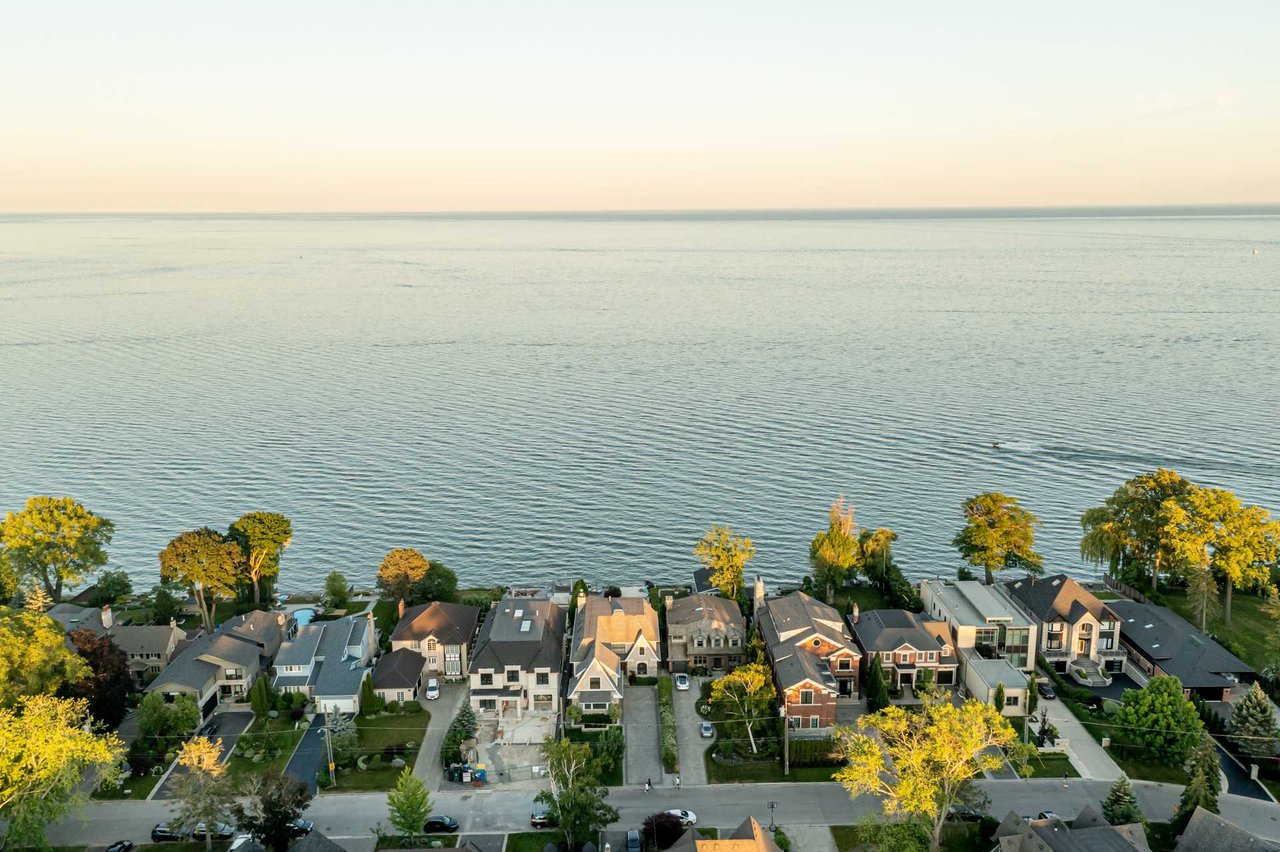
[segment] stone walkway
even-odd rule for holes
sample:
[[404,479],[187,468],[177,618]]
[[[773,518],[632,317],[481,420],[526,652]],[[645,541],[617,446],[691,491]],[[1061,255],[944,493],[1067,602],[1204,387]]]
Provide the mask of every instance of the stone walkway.
[[643,785],[648,779],[657,787],[663,783],[657,689],[655,686],[626,686],[624,694],[624,710],[623,721],[625,744],[624,783],[628,785]]

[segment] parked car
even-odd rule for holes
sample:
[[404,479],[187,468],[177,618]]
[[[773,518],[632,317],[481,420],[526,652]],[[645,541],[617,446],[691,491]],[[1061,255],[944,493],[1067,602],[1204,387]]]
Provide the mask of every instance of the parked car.
[[1061,817],[1056,812],[1050,811],[1041,811],[1038,815],[1037,819],[1057,820],[1061,821]]
[[690,689],[690,679],[688,675],[684,673],[677,673],[674,677],[674,683],[675,689],[682,691],[686,691]]
[[[218,840],[231,840],[234,836],[236,832],[233,826],[223,823],[214,823],[209,832],[213,839]],[[193,828],[191,833],[194,840],[204,840],[206,829],[205,824],[202,822],[196,824]]]
[[548,808],[540,806],[535,809],[531,814],[530,819],[530,826],[536,828],[542,828],[555,827],[557,824],[556,820],[552,817]]
[[689,827],[697,824],[697,817],[695,813],[691,811],[683,809],[671,809],[666,812],[680,819],[681,823],[684,827]]
[[626,852],[641,852],[642,848],[641,844],[640,831],[633,829],[627,832],[626,841]]
[[980,821],[987,815],[975,808],[961,804],[954,804],[949,809],[949,817],[955,821],[968,822],[975,822]]
[[156,843],[165,842],[179,842],[187,839],[190,835],[189,831],[175,827],[171,827],[168,823],[160,823],[153,828],[151,834],[151,840]]
[[1037,690],[1040,696],[1045,699],[1056,699],[1056,693],[1050,684],[1046,683],[1037,683]]
[[288,825],[291,835],[296,838],[300,838],[310,833],[314,828],[314,822],[298,818],[291,821]]
[[424,824],[424,832],[431,833],[450,833],[457,832],[460,826],[457,820],[449,816],[443,815],[433,815],[428,818]]
[[425,693],[426,700],[437,700],[440,696],[440,689],[438,679],[432,678],[427,681]]
[[105,852],[129,852],[133,849],[135,845],[132,841],[126,840],[120,840],[106,847]]
[[700,736],[704,738],[710,738],[714,737],[714,728],[711,722],[707,721],[702,721],[699,726]]

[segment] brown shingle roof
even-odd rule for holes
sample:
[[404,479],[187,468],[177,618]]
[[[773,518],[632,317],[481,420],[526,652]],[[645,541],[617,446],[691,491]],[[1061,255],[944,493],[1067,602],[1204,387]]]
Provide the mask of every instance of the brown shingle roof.
[[479,607],[437,602],[431,602],[406,609],[404,616],[397,624],[391,636],[392,641],[420,641],[432,636],[443,645],[468,645],[475,634],[480,614]]

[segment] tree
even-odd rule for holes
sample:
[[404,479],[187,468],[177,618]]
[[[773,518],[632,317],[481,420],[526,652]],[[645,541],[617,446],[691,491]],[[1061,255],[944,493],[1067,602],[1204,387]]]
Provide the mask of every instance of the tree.
[[451,602],[456,598],[458,583],[456,574],[442,563],[432,562],[426,574],[413,585],[408,601],[413,605],[436,601]]
[[1034,550],[1035,528],[1041,523],[1037,517],[1020,506],[1016,498],[996,492],[987,492],[966,500],[962,505],[962,511],[967,523],[952,543],[970,564],[984,569],[986,584],[994,584],[994,572],[1008,568],[1018,569],[1037,574],[1043,571],[1043,556]]
[[132,582],[127,572],[123,570],[115,570],[113,571],[103,571],[99,574],[95,584],[94,605],[99,606],[112,604],[133,592]]
[[180,581],[194,594],[205,630],[213,632],[217,598],[233,598],[238,573],[243,557],[240,547],[208,527],[182,533],[171,541],[159,555],[162,581]]
[[724,714],[728,721],[742,725],[745,729],[753,754],[758,752],[754,730],[757,723],[771,716],[769,711],[776,694],[770,670],[767,666],[756,664],[740,665],[729,673],[711,683],[710,703]]
[[361,691],[360,714],[366,717],[375,715],[385,709],[386,701],[375,693],[371,677],[366,677],[361,684]]
[[1265,641],[1265,665],[1261,672],[1267,679],[1273,683],[1280,679],[1280,592],[1272,586],[1267,589],[1265,599],[1260,609],[1263,615],[1271,621],[1271,625],[1264,631]]
[[66,685],[78,682],[89,676],[89,669],[82,659],[67,646],[62,630],[56,621],[44,614],[0,607],[0,707],[12,707],[24,696],[57,693]]
[[869,666],[865,690],[868,712],[875,713],[886,708],[890,705],[890,697],[887,682],[879,654],[873,655]]
[[1034,671],[1028,676],[1027,691],[1027,709],[1028,725],[1030,719],[1035,713],[1038,708],[1039,694],[1037,677]]
[[755,556],[755,548],[750,538],[734,536],[732,530],[726,526],[713,526],[695,547],[693,552],[711,572],[710,582],[719,588],[726,598],[736,599],[743,587],[744,566]]
[[260,601],[260,579],[279,575],[281,556],[292,541],[292,528],[290,519],[282,514],[267,512],[250,512],[240,517],[230,526],[227,537],[238,545],[242,553],[246,576],[253,588],[253,602],[256,606]]
[[398,548],[389,551],[382,561],[378,569],[376,584],[383,598],[394,602],[404,598],[407,602],[412,596],[414,585],[424,578],[431,567],[430,563],[419,551],[409,548]]
[[27,593],[24,602],[24,608],[29,611],[35,613],[46,613],[54,604],[53,600],[41,584],[35,583]]
[[922,698],[933,694],[936,686],[935,681],[935,673],[933,669],[927,668],[919,670],[912,686],[912,692],[915,697]]
[[1217,489],[1197,489],[1192,496],[1192,507],[1196,506],[1202,498],[1202,492],[1210,492],[1207,498],[1216,524],[1209,567],[1224,585],[1223,622],[1230,625],[1233,590],[1237,588],[1260,590],[1270,587],[1271,569],[1280,554],[1280,522],[1273,520],[1266,510],[1256,505],[1246,506],[1233,493]]
[[834,589],[843,585],[862,565],[863,557],[859,534],[854,518],[854,506],[846,505],[843,497],[838,497],[830,507],[828,529],[815,535],[810,546],[810,564],[816,588],[826,589],[826,601],[832,603]]
[[1232,740],[1243,753],[1258,760],[1269,759],[1275,756],[1277,739],[1280,735],[1269,698],[1258,683],[1254,682],[1247,693],[1233,706],[1229,726]]
[[87,677],[66,687],[72,696],[87,700],[90,717],[112,729],[118,728],[127,713],[127,701],[134,688],[128,657],[108,636],[99,636],[89,630],[74,630],[66,636],[85,663],[89,672]]
[[1005,705],[1006,696],[1003,682],[999,682],[995,690],[992,704],[997,711],[1002,713]]
[[277,768],[270,768],[260,775],[253,775],[242,792],[245,800],[232,806],[237,828],[248,833],[272,852],[286,852],[292,840],[291,822],[301,817],[314,797],[308,786],[284,774]]
[[261,675],[255,681],[249,692],[250,703],[256,717],[261,720],[265,720],[275,703],[275,697],[267,677]]
[[1101,803],[1102,816],[1113,826],[1118,826],[1145,822],[1144,817],[1132,788],[1129,778],[1124,773],[1116,780]]
[[746,646],[746,652],[745,659],[750,662],[761,665],[765,665],[767,661],[767,654],[764,642],[757,623],[753,623],[749,631]]
[[1190,565],[1185,567],[1185,576],[1187,584],[1187,603],[1191,612],[1196,614],[1201,631],[1205,631],[1209,620],[1221,614],[1222,608],[1218,600],[1218,583],[1208,567]]
[[195,737],[182,746],[177,759],[178,765],[186,770],[177,781],[176,791],[178,802],[175,823],[181,827],[191,829],[201,823],[205,826],[204,837],[206,850],[212,850],[212,834],[216,825],[230,816],[235,802],[235,790],[226,772],[227,768],[220,760],[221,740],[215,742],[203,737]]
[[325,580],[323,601],[326,606],[333,609],[346,609],[350,601],[350,585],[344,575],[335,570],[327,575]]
[[1144,688],[1125,691],[1120,709],[1115,716],[1115,725],[1136,745],[1146,749],[1153,760],[1168,764],[1177,764],[1182,762],[1203,733],[1203,724],[1195,707],[1184,697],[1181,682],[1173,676],[1158,676],[1150,679]]
[[166,625],[181,614],[181,609],[187,598],[187,592],[182,586],[172,583],[163,583],[155,585],[144,601],[150,611],[151,623],[159,625]]
[[23,697],[16,707],[0,707],[0,820],[8,823],[7,844],[11,847],[27,846],[46,847],[45,827],[69,813],[86,798],[79,789],[83,779],[95,773],[100,781],[111,782],[124,750],[123,743],[113,734],[99,735],[88,725],[87,704],[83,700],[54,698],[48,694]]
[[169,702],[162,693],[154,692],[145,694],[139,705],[138,712],[138,728],[141,739],[160,740],[171,740],[183,738],[195,731],[201,720],[200,710],[194,699],[188,695],[179,695]]
[[398,778],[395,787],[387,793],[389,821],[412,846],[416,846],[418,838],[422,834],[425,822],[432,809],[427,788],[420,779],[414,776],[412,771],[407,765]]
[[1183,501],[1194,486],[1174,471],[1162,468],[1130,479],[1105,500],[1103,506],[1085,511],[1081,520],[1083,535],[1081,543],[1081,555],[1095,564],[1106,564],[1111,572],[1127,582],[1136,583],[1141,572],[1149,576],[1152,592],[1156,591],[1160,574],[1172,565],[1173,555],[1166,529],[1168,510]]
[[346,765],[355,760],[359,754],[359,732],[352,716],[341,713],[331,713],[327,715],[330,732],[330,741],[335,758],[335,762]]
[[1190,751],[1184,768],[1188,775],[1188,783],[1184,788],[1175,811],[1174,824],[1179,832],[1185,827],[1197,807],[1201,807],[1212,813],[1219,813],[1218,798],[1221,791],[1221,768],[1214,741],[1206,734],[1202,734]]
[[847,763],[833,775],[853,798],[866,793],[884,797],[884,814],[925,820],[931,823],[931,851],[938,852],[941,846],[941,834],[947,815],[970,779],[1004,765],[1003,749],[1016,750],[1016,733],[995,708],[973,698],[957,708],[948,701],[926,701],[919,713],[910,713],[893,706],[858,719],[858,729],[837,727],[835,736],[839,751]]
[[569,849],[574,849],[597,836],[601,830],[619,819],[618,811],[605,803],[609,789],[599,783],[598,764],[593,757],[590,744],[549,738],[543,742],[542,751],[552,789],[540,791],[534,799],[547,806],[551,816],[558,826]]
[[7,513],[0,529],[0,542],[3,546],[7,562],[17,574],[40,583],[55,603],[61,602],[64,586],[73,587],[107,563],[107,548],[115,531],[112,522],[96,515],[71,497],[36,496],[28,499],[22,511]]
[[650,815],[644,819],[642,830],[644,839],[656,850],[664,850],[669,848],[678,841],[685,831],[682,821],[678,816],[667,811],[661,811]]

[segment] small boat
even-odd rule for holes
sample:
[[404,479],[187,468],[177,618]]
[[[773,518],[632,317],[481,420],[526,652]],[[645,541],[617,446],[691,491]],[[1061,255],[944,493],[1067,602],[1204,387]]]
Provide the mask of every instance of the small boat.
[[1001,446],[1001,442],[997,441],[991,444],[992,448],[997,448],[998,450]]

